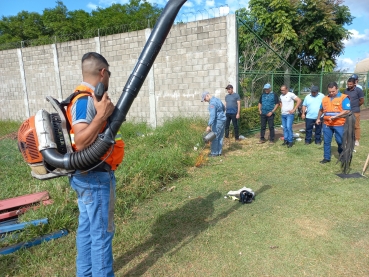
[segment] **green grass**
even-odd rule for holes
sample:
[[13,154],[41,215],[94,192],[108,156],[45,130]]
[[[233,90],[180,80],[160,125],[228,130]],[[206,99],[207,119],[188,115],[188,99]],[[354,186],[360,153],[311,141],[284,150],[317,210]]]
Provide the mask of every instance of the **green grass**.
[[[210,159],[202,167],[194,167],[199,152],[192,150],[198,144],[202,148],[201,136],[206,123],[200,120],[175,119],[154,131],[143,125],[123,124],[122,131],[126,145],[126,154],[124,162],[117,172],[116,233],[113,244],[116,276],[369,276],[369,214],[367,210],[367,200],[369,196],[368,180],[364,178],[354,179],[342,179],[334,175],[340,171],[334,156],[332,162],[323,166],[319,162],[323,156],[322,146],[314,145],[305,146],[299,141],[290,150],[280,145],[257,145],[258,138],[250,137],[240,143],[227,143],[224,147],[224,156]],[[0,144],[0,183],[4,189],[0,190],[0,199],[45,190],[49,191],[55,203],[26,214],[20,218],[24,221],[48,217],[50,225],[26,229],[23,239],[64,228],[70,231],[69,235],[60,239],[0,257],[2,276],[74,276],[75,234],[78,213],[75,194],[70,188],[67,180],[62,178],[42,182],[30,177],[28,166],[23,162],[13,139],[1,139]],[[354,155],[351,167],[353,172],[361,172],[369,150],[369,121],[361,121],[362,141]],[[229,190],[237,190],[244,186],[251,188],[256,192],[256,199],[252,204],[244,205],[224,197]]]

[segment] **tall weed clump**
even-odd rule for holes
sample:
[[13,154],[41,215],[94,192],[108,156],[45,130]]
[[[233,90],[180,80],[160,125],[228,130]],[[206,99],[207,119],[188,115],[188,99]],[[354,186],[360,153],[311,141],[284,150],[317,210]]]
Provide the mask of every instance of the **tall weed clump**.
[[128,212],[133,203],[151,196],[155,192],[164,187],[174,180],[186,176],[188,168],[194,166],[199,152],[195,151],[195,146],[199,150],[204,144],[201,137],[204,130],[205,120],[198,118],[176,118],[169,121],[165,122],[163,126],[158,127],[154,130],[141,125],[134,131],[134,125],[122,125],[121,131],[125,142],[125,154],[124,161],[116,172],[117,180],[117,200],[116,211],[122,215]]

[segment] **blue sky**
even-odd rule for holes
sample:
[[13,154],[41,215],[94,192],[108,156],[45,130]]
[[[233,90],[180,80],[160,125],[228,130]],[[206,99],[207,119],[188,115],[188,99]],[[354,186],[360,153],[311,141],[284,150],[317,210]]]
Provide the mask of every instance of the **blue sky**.
[[[352,34],[351,40],[345,41],[345,53],[339,57],[337,61],[337,69],[343,70],[349,72],[353,72],[357,62],[369,57],[369,0],[344,0],[343,4],[349,6],[351,13],[355,18],[352,25],[346,27]],[[200,19],[233,13],[238,9],[242,7],[247,7],[249,0],[188,0],[182,8],[179,15],[182,14],[184,21],[191,21],[195,16],[198,20]],[[45,8],[54,8],[56,5],[56,0],[0,0],[0,16],[7,16],[14,15],[23,10],[30,12],[37,12],[41,14]],[[80,9],[90,12],[98,7],[104,8],[109,6],[113,3],[119,3],[124,4],[130,0],[61,0],[70,11]],[[158,4],[160,6],[164,6],[167,0],[148,0],[149,2]]]

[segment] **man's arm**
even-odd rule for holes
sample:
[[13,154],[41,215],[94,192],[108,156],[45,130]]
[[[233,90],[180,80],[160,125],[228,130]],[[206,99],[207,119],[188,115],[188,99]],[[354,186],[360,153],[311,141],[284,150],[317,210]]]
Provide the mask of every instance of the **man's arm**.
[[92,95],[94,101],[94,105],[96,110],[96,114],[90,124],[84,123],[78,123],[73,125],[74,135],[74,139],[76,147],[79,151],[85,149],[95,141],[101,129],[110,115],[113,113],[115,107],[110,100],[108,96],[107,91],[103,96],[100,102],[98,102],[93,94]]
[[338,118],[345,117],[346,117],[346,115],[350,113],[350,110],[343,110],[343,111],[336,115],[329,118],[330,121],[332,121]]
[[301,103],[302,102],[300,98],[297,96],[296,96],[294,100],[296,103],[295,107],[293,107],[295,108],[289,111],[290,114],[294,114],[296,110]]
[[262,96],[260,96],[258,105],[259,113],[260,114],[262,114],[261,107],[262,109]]
[[321,108],[318,113],[318,117],[317,118],[316,123],[318,126],[321,122],[321,120],[320,119],[323,113],[323,109]]
[[238,100],[237,103],[237,109],[238,107],[236,117],[237,119],[240,118],[240,100]]
[[364,98],[360,98],[359,101],[359,106],[363,105],[364,103]]
[[209,104],[209,111],[210,115],[207,128],[206,129],[207,132],[210,132],[211,130],[211,126],[215,123],[216,109],[214,105],[213,104]]
[[302,112],[301,117],[303,119],[305,119],[306,115],[305,116],[306,110],[306,106],[303,105],[302,107],[302,111],[300,112]]

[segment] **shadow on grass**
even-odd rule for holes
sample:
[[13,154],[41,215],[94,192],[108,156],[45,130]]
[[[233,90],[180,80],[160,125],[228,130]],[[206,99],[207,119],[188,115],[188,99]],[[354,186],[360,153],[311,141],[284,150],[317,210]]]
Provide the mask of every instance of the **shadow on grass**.
[[[212,226],[216,225],[219,221],[227,217],[233,212],[240,208],[245,206],[237,202],[236,204],[212,219],[211,218],[214,212],[214,202],[223,196],[220,192],[213,192],[205,198],[199,197],[188,202],[183,206],[159,217],[153,225],[151,231],[152,235],[150,239],[135,247],[116,259],[114,263],[114,271],[118,271],[139,255],[145,256],[145,258],[122,276],[141,276],[164,255],[169,252],[172,255],[191,242],[195,238],[205,230]],[[255,192],[256,196],[272,187],[267,185]]]

